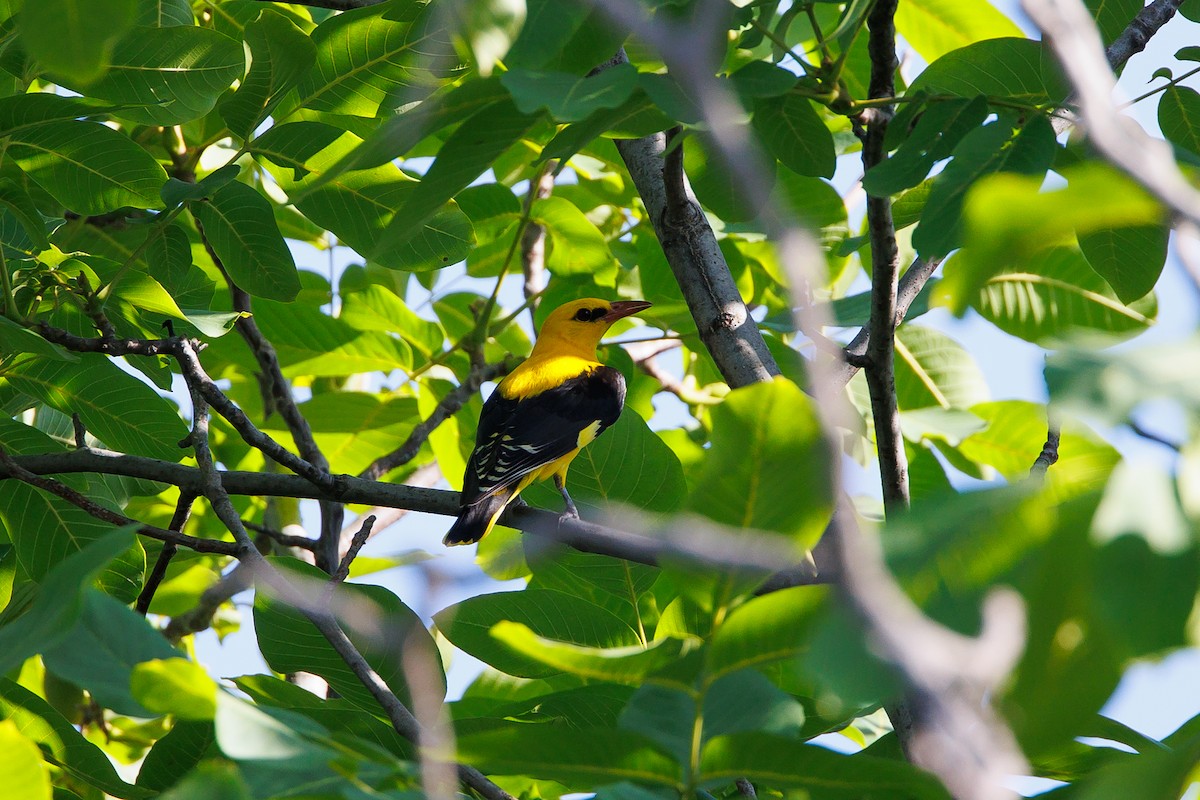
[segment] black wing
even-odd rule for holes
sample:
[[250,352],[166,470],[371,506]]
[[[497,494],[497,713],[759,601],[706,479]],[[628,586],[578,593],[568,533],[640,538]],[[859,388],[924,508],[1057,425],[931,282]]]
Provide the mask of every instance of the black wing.
[[486,401],[480,418],[475,448],[469,460],[464,478],[463,504],[473,503],[478,499],[514,485],[531,472],[569,453],[577,447],[579,434],[592,425],[598,423],[597,435],[617,421],[623,406],[626,390],[624,379],[620,372],[609,367],[597,367],[544,392],[519,400],[503,398],[497,390]]

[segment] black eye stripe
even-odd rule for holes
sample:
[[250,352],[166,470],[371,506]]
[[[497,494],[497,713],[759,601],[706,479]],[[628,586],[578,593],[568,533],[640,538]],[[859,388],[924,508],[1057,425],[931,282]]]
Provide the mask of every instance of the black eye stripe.
[[578,321],[589,322],[596,321],[602,318],[608,313],[608,309],[603,307],[597,307],[592,309],[582,308],[575,313],[573,319]]

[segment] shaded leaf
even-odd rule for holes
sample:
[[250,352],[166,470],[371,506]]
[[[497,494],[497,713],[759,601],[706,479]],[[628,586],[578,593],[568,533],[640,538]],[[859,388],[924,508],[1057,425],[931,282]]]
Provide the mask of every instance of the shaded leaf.
[[250,294],[272,300],[291,301],[301,289],[295,262],[279,231],[270,203],[257,190],[236,181],[228,184],[213,194],[212,198],[193,207],[196,218],[201,224],[216,254],[235,283]]
[[[777,380],[733,390],[723,403],[713,409],[712,446],[688,502],[687,508],[728,526],[773,531],[791,535],[802,548],[812,546],[827,524],[832,508],[831,488],[823,465],[827,458],[811,400],[789,381]],[[804,465],[807,474],[803,480],[797,480],[797,465]]]
[[245,40],[251,56],[251,67],[235,94],[221,103],[219,109],[221,116],[231,128],[245,139],[250,137],[259,123],[269,116],[286,92],[293,87],[315,61],[316,51],[313,41],[282,14],[266,9],[260,17],[244,29]]

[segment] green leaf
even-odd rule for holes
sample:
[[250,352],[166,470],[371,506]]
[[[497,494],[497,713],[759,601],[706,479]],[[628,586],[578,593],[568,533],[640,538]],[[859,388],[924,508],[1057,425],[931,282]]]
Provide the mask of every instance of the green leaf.
[[[16,558],[22,569],[33,579],[39,581],[67,557],[108,534],[114,527],[97,519],[67,501],[24,484],[8,485],[0,501],[0,517],[14,546]],[[144,566],[144,552],[138,544],[135,551],[131,551],[119,566],[105,572],[103,581],[118,595],[136,594],[140,587],[141,570]]]
[[910,0],[897,6],[895,21],[898,33],[928,62],[933,62],[949,52],[981,41],[1003,37],[1023,37],[1021,29],[992,4],[983,0]]
[[1107,45],[1113,42],[1140,11],[1143,7],[1141,0],[1085,0],[1085,3],[1095,19],[1101,34],[1102,42]]
[[962,99],[933,103],[919,117],[915,126],[894,154],[885,161],[869,170],[864,177],[864,189],[874,196],[881,197],[898,193],[916,186],[924,180],[936,162],[950,156],[958,142],[971,131],[981,125],[988,114],[987,102],[982,98]]
[[1042,178],[1038,176],[995,175],[983,180],[970,192],[964,211],[966,228],[965,247],[952,262],[942,286],[955,312],[961,312],[986,280],[1010,265],[1020,266],[1033,255],[1049,247],[1071,243],[1072,239],[1099,230],[1161,224],[1163,211],[1160,205],[1129,178],[1105,165],[1089,164],[1062,170],[1068,185],[1052,191],[1041,191]]
[[0,774],[5,775],[5,791],[11,797],[21,800],[52,800],[52,787],[49,771],[36,744],[21,734],[15,723],[9,720],[0,721]]
[[[344,584],[345,612],[335,605],[348,635],[370,665],[406,704],[412,703],[399,654],[402,648],[413,655],[425,653],[433,678],[444,690],[445,682],[435,644],[419,617],[390,591],[380,586]],[[255,632],[263,655],[273,670],[283,673],[305,671],[320,675],[343,697],[361,708],[376,712],[378,703],[319,631],[297,610],[260,591],[255,598],[254,612]],[[272,558],[272,562],[307,596],[316,600],[328,582],[328,576],[316,567],[291,558]]]
[[559,781],[574,789],[589,790],[598,783],[627,780],[682,789],[679,766],[643,737],[627,732],[611,730],[572,730],[554,726],[510,724],[501,729],[459,736],[456,741],[459,760],[490,774],[528,775],[537,778]]
[[1134,796],[1148,800],[1173,800],[1185,795],[1195,780],[1195,764],[1200,755],[1200,737],[1193,737],[1176,748],[1155,750],[1104,766],[1078,783],[1078,789],[1072,796],[1078,800],[1118,800]]
[[[339,175],[327,181],[325,169],[353,154],[360,140],[352,134],[318,122],[297,122],[273,127],[254,142],[251,149],[279,167],[271,170],[284,189],[294,196],[296,205],[309,219],[336,234],[339,239],[364,254],[376,251],[380,237],[390,221],[412,196],[419,184],[392,163]],[[458,262],[467,255],[475,240],[473,228],[464,214],[452,203],[435,210],[416,234],[406,241],[379,254],[375,262],[388,268],[423,270],[439,268]]]
[[[611,504],[627,505],[649,512],[671,512],[680,509],[686,489],[682,469],[678,459],[666,444],[656,436],[636,413],[626,410],[614,425],[581,451],[572,463],[567,479],[568,490],[583,512],[591,511],[599,515],[605,514]],[[527,488],[523,494],[531,503],[557,509],[561,506],[561,496],[545,482]]]
[[522,114],[510,103],[503,102],[479,112],[464,122],[447,140],[418,186],[409,196],[381,237],[372,255],[384,253],[403,244],[413,237],[444,203],[471,183],[490,167],[495,159],[521,137],[536,119]]
[[358,330],[387,332],[399,335],[424,357],[429,358],[442,350],[447,335],[440,324],[419,317],[397,294],[378,284],[371,284],[357,290],[348,291],[343,288],[341,292],[343,304],[339,318]]
[[817,614],[827,596],[827,591],[819,587],[792,587],[754,598],[736,608],[717,630],[706,653],[706,671],[710,676],[717,677],[755,666],[797,657],[807,646]]
[[898,405],[902,411],[937,406],[944,408],[968,408],[991,397],[982,372],[972,356],[960,345],[948,336],[933,329],[906,323],[896,331],[896,380]]
[[1107,283],[1123,303],[1130,304],[1149,293],[1157,283],[1166,261],[1170,229],[1165,224],[1101,229],[1078,237],[1078,244],[1089,264]]
[[[972,413],[990,423],[986,429],[964,440],[959,449],[964,456],[977,462],[991,465],[1011,481],[1026,476],[1046,437],[1047,420],[1045,407],[1039,404],[1013,400],[977,404],[971,408]],[[1082,425],[1069,420],[1063,420],[1059,460],[1047,474],[1050,485],[1065,493],[1076,494],[1096,489],[1105,484],[1119,458],[1117,451],[1094,432]]]
[[122,714],[140,717],[155,716],[135,699],[130,688],[132,670],[135,665],[155,659],[183,658],[146,620],[123,603],[93,588],[85,593],[83,610],[74,628],[62,639],[42,654],[46,667],[60,677],[85,689],[104,707]]
[[5,178],[0,178],[0,203],[7,207],[16,216],[35,249],[40,252],[49,248],[47,233],[47,220],[42,216],[29,192],[15,181]]
[[1158,107],[1158,122],[1164,136],[1171,143],[1194,154],[1200,154],[1200,92],[1190,88],[1173,85],[1163,91]]
[[193,722],[186,720],[177,720],[169,732],[155,743],[146,756],[138,773],[137,786],[155,792],[164,790],[179,782],[181,777],[190,773],[205,757],[215,743],[215,730],[212,722]]
[[[532,569],[533,577],[530,586],[536,588],[547,588],[578,595],[612,612],[639,631],[639,636],[645,638],[645,624],[642,600],[660,574],[658,569],[622,559],[579,551],[563,546],[555,546],[545,542],[537,542],[521,537],[511,545],[520,552],[523,545],[529,549],[522,561],[522,577]],[[548,493],[543,484],[541,494]]]
[[526,20],[506,59],[508,68],[556,70],[580,74],[590,71],[613,55],[624,41],[625,35],[602,13],[577,3],[565,4],[556,0],[526,0]]
[[831,178],[837,163],[833,139],[828,129],[807,98],[796,94],[789,94],[781,100],[775,99],[759,101],[755,106],[753,124],[766,149],[785,166],[801,175]]
[[167,659],[155,659],[135,664],[131,674],[131,692],[136,701],[154,714],[172,714],[181,719],[201,721],[212,720],[215,716],[217,686],[200,665],[185,659],[175,657]]
[[597,110],[617,108],[628,100],[637,86],[637,69],[629,64],[618,64],[588,77],[580,78],[569,74],[540,72],[518,69],[507,71],[500,79],[503,86],[509,90],[518,109],[525,114],[534,114],[545,108],[557,122],[566,123],[582,121]]
[[963,226],[963,204],[969,190],[981,177],[997,172],[1015,172],[1031,176],[1028,180],[1039,180],[1052,161],[1055,148],[1054,132],[1046,118],[1037,113],[1022,121],[1006,115],[967,134],[953,150],[953,159],[935,180],[926,202],[921,220],[913,234],[913,246],[926,258],[943,256],[961,244]]
[[439,631],[457,647],[504,672],[525,677],[542,677],[555,674],[561,670],[498,645],[490,633],[496,624],[505,621],[519,623],[538,636],[559,642],[601,649],[641,646],[637,634],[627,623],[600,607],[573,595],[547,589],[528,589],[520,592],[506,592],[483,595],[465,600],[434,615],[434,621]]
[[106,71],[116,44],[135,22],[136,0],[43,0],[22,8],[18,24],[21,40],[27,52],[44,68],[85,84],[100,78]]
[[635,686],[640,685],[648,675],[673,663],[691,648],[688,640],[669,638],[657,639],[644,646],[640,644],[611,648],[588,647],[539,636],[523,623],[501,620],[491,628],[490,635],[520,657],[525,657],[544,665],[551,670],[548,674],[563,672],[584,677]]
[[22,616],[0,628],[0,673],[8,673],[40,650],[53,646],[69,634],[84,608],[83,594],[89,584],[106,565],[132,547],[136,541],[131,527],[115,530],[66,558],[47,574],[31,606]]
[[1037,254],[1025,260],[1022,269],[1005,270],[989,279],[972,305],[985,318],[1004,331],[1031,342],[1040,343],[1064,337],[1072,332],[1089,331],[1107,335],[1133,335],[1143,331],[1154,322],[1158,310],[1153,295],[1127,305],[1123,304],[1106,282],[1091,269],[1081,253],[1073,248],[1054,248]]
[[15,724],[22,734],[44,750],[46,760],[63,770],[74,780],[94,786],[108,795],[135,800],[149,796],[149,792],[140,789],[121,780],[112,763],[101,749],[86,739],[71,723],[39,696],[13,681],[0,678],[0,715]]
[[1190,370],[1180,370],[1177,366],[1200,356],[1200,344],[1194,337],[1176,342],[1120,351],[1099,352],[1092,348],[1066,349],[1049,357],[1045,373],[1048,388],[1055,403],[1074,413],[1084,414],[1109,424],[1123,424],[1138,405],[1148,400],[1163,399],[1180,404],[1192,414],[1200,407],[1200,376]]
[[911,84],[908,93],[950,94],[965,97],[986,96],[1006,99],[1034,105],[1060,101],[1066,94],[1054,79],[1047,81],[1043,66],[1045,56],[1041,42],[1023,38],[1005,37],[985,39],[949,52],[934,61]]
[[221,103],[219,109],[221,116],[233,131],[248,140],[258,125],[269,116],[286,92],[291,89],[315,62],[316,49],[311,39],[282,14],[268,9],[244,29],[245,40],[251,56],[251,67],[235,94]]
[[315,308],[263,300],[255,303],[255,316],[264,335],[274,344],[286,377],[303,376],[340,376],[410,367],[413,362],[411,350],[404,341],[381,332],[357,330],[345,321],[330,316]]
[[8,152],[25,173],[48,193],[70,210],[85,216],[105,213],[126,206],[154,208],[159,206],[159,190],[168,177],[151,154],[124,135],[100,123],[73,120],[48,122],[14,132]]
[[463,17],[461,24],[475,60],[477,72],[485,78],[491,75],[497,63],[502,61],[520,32],[526,17],[526,0],[484,0],[469,4],[460,13]]
[[[740,183],[725,167],[719,155],[708,138],[702,135],[693,135],[680,145],[684,148],[684,169],[699,201],[727,222],[739,222],[751,220],[761,212],[761,203],[756,205],[745,198]],[[762,179],[763,186],[769,188],[775,183],[776,163],[773,159],[763,164]],[[823,183],[816,179],[806,179],[816,183]],[[796,175],[797,180],[807,180]]]
[[157,125],[174,125],[198,119],[212,110],[218,99],[234,80],[242,77],[245,61],[241,43],[211,29],[190,25],[178,25],[170,27],[142,27],[134,29],[122,39],[114,50],[109,69],[102,78],[86,86],[72,80],[60,80],[62,84],[89,97],[138,107],[123,109],[120,115],[138,122]]
[[159,796],[163,800],[251,800],[252,795],[236,766],[231,764],[212,761],[201,764],[195,771],[186,774],[180,782]]
[[468,81],[447,91],[435,93],[423,101],[398,113],[385,121],[358,146],[335,163],[309,189],[316,189],[346,172],[380,166],[405,155],[427,136],[455,122],[459,122],[507,98],[507,93],[497,79]]
[[[832,491],[824,464],[829,460],[811,400],[791,382],[780,379],[737,389],[712,411],[713,426],[712,445],[686,508],[728,526],[780,532],[792,536],[800,547],[811,548],[827,524],[832,510]],[[795,470],[802,464],[809,477],[799,484],[794,480]]]
[[940,800],[950,797],[934,776],[902,761],[860,755],[846,756],[818,746],[797,744],[794,739],[762,733],[740,733],[716,738],[706,745],[701,756],[700,779],[709,788],[730,783],[740,778],[825,792],[839,790],[854,797],[893,800],[904,798]]
[[214,251],[235,283],[252,295],[272,300],[291,301],[299,293],[300,285],[294,260],[278,229],[269,201],[253,188],[238,182],[232,182],[217,191],[210,200],[193,207],[196,218],[202,225]]
[[189,26],[194,24],[195,20],[190,3],[186,0],[138,0],[138,14],[135,24],[145,26],[169,27],[174,26]]
[[9,371],[6,376],[14,388],[38,399],[68,416],[78,413],[86,428],[110,447],[120,451],[176,462],[184,456],[177,443],[187,434],[187,428],[172,404],[142,382],[122,370],[101,354],[83,354],[75,364],[40,359],[23,364]]
[[298,85],[296,106],[318,111],[374,118],[391,105],[401,105],[406,91],[418,97],[438,85],[440,76],[454,74],[461,67],[447,61],[453,54],[450,32],[438,19],[436,4],[391,5],[416,16],[412,19],[400,20],[390,19],[386,9],[366,8],[348,11],[330,17],[316,28],[311,36],[316,48],[316,63]]

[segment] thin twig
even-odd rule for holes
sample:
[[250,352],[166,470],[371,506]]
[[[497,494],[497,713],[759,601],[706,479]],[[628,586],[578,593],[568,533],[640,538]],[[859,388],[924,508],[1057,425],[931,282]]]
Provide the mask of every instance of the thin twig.
[[1030,469],[1029,474],[1039,478],[1044,477],[1050,466],[1054,465],[1059,459],[1059,448],[1061,436],[1060,426],[1051,414],[1048,424],[1047,438],[1043,447]]
[[283,531],[243,519],[243,524],[247,529],[263,535],[283,546],[305,550],[311,552],[317,547],[317,541],[311,538],[287,533]]
[[[177,552],[178,545],[168,542],[163,545],[155,564],[143,587],[135,603],[135,610],[144,616],[146,615],[156,592],[165,576],[171,560]],[[193,492],[181,490],[168,530],[181,532],[190,515],[196,496]]]
[[163,631],[164,637],[174,643],[179,641],[185,636],[201,632],[211,627],[213,619],[220,606],[236,595],[252,587],[253,581],[250,569],[240,562],[202,593],[196,605],[185,613],[171,618]]
[[[523,291],[528,305],[531,324],[535,325],[535,315],[540,294],[544,287],[546,227],[532,219],[522,234],[521,247],[521,261],[524,278]],[[550,197],[554,186],[556,161],[550,160],[543,164],[536,175],[530,180],[529,197],[534,201]]]
[[74,443],[76,448],[82,449],[87,447],[86,438],[86,429],[78,413],[72,413],[71,417],[73,429]]
[[367,516],[362,521],[360,528],[354,535],[350,546],[330,579],[330,583],[335,585],[344,582],[349,575],[350,569],[353,562],[371,534],[372,527],[377,519],[373,516]]
[[393,470],[408,463],[417,456],[421,448],[435,429],[454,414],[471,399],[483,384],[507,373],[512,368],[507,361],[496,364],[485,364],[473,354],[471,369],[466,379],[444,397],[426,419],[416,425],[403,444],[391,452],[379,457],[359,474],[362,479],[377,480]]

